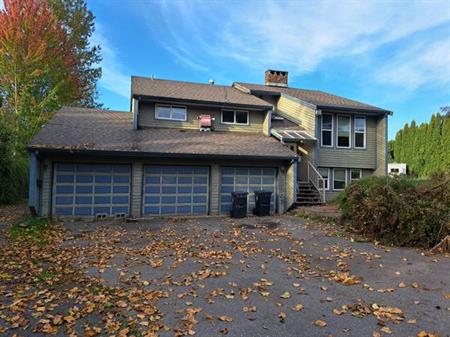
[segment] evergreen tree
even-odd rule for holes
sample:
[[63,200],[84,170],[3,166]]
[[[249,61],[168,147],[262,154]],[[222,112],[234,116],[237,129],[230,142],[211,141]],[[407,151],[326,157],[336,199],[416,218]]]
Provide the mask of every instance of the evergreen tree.
[[405,125],[402,129],[397,132],[395,139],[389,143],[390,155],[393,157],[389,159],[396,162],[407,163],[410,173],[419,176],[428,176],[439,171],[446,171],[450,170],[450,107],[441,107],[441,112],[432,115],[429,123],[422,123],[418,128],[415,121]]
[[68,41],[74,54],[75,59],[78,61],[75,68],[77,78],[80,86],[81,94],[76,101],[71,103],[73,105],[98,108],[102,106],[97,102],[98,94],[96,84],[102,73],[99,63],[101,62],[100,46],[96,45],[92,46],[89,41],[95,29],[94,22],[94,15],[87,7],[85,0],[49,0],[49,6],[68,35]]

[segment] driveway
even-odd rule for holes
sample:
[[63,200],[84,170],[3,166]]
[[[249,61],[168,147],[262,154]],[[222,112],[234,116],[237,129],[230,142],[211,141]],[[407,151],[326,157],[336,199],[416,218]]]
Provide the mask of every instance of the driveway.
[[8,335],[64,335],[93,336],[98,335],[133,336],[281,336],[427,336],[433,332],[442,337],[450,335],[450,258],[442,256],[428,256],[416,250],[384,247],[343,237],[336,226],[321,225],[293,216],[235,219],[216,217],[181,219],[155,219],[139,222],[68,222],[54,227],[50,241],[46,247],[12,243],[3,231],[0,277],[0,331]]

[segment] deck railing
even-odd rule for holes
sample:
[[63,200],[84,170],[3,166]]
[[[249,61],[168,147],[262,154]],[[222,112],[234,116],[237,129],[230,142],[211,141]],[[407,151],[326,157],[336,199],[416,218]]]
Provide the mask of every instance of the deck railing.
[[320,195],[322,202],[325,203],[325,180],[321,175],[317,169],[308,160],[307,173],[308,181],[317,189]]

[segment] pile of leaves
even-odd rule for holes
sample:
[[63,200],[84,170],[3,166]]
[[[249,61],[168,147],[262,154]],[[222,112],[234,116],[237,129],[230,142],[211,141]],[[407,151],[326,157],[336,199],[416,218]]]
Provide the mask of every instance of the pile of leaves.
[[364,235],[370,239],[380,241],[385,244],[391,244],[399,246],[409,246],[429,248],[434,246],[450,233],[450,174],[441,174],[433,177],[428,181],[423,181],[419,183],[415,180],[405,177],[369,177],[351,184],[342,194],[339,201],[342,212],[342,222],[352,230]]

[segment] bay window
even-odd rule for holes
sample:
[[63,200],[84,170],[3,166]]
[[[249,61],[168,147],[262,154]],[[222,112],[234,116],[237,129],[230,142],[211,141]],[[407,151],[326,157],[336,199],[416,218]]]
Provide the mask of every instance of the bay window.
[[356,148],[360,148],[364,149],[366,146],[366,118],[363,116],[355,116],[354,121],[354,147]]
[[333,115],[329,114],[322,114],[321,121],[321,146],[326,147],[332,147],[333,145]]
[[338,168],[334,168],[333,171],[333,190],[342,190],[346,187],[347,181],[347,171],[346,169]]
[[337,118],[337,147],[348,148],[352,147],[351,146],[350,136],[351,124],[351,120],[350,116],[338,115]]

